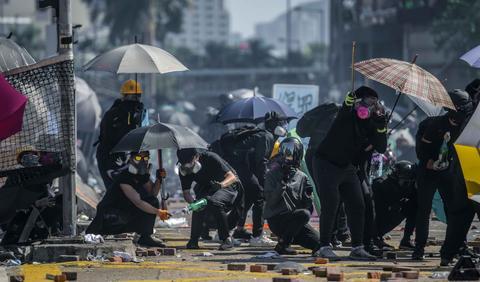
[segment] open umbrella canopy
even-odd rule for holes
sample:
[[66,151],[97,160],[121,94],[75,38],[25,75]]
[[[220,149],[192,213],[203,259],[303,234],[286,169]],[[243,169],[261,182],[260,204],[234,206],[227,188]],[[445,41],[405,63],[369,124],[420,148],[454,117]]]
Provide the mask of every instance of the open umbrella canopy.
[[376,58],[356,63],[354,66],[355,69],[366,77],[388,86],[402,93],[413,96],[424,101],[426,101],[435,106],[450,108],[455,110],[455,107],[448,94],[445,88],[437,78],[427,71],[413,63],[406,62],[393,59],[381,58]]
[[462,55],[460,59],[466,62],[471,66],[476,68],[480,68],[480,46],[477,46],[469,51],[463,55]]
[[186,127],[165,123],[160,123],[146,127],[141,127],[131,131],[121,139],[111,152],[134,152],[156,150],[170,148],[184,149],[189,148],[195,148],[206,149],[208,145],[202,138],[190,129]]
[[32,56],[22,47],[17,44],[13,40],[5,38],[0,38],[0,71],[3,72],[13,69],[28,65],[34,64],[36,63]]
[[137,73],[160,73],[160,74],[178,71],[186,71],[188,69],[172,55],[166,51],[157,47],[135,43],[135,44],[122,46],[109,51],[96,57],[90,61],[84,66],[84,70],[104,71],[118,74]]
[[20,131],[21,131],[23,123],[23,117],[27,100],[27,97],[22,94],[10,85],[5,79],[3,75],[0,75],[0,141],[6,139],[11,136]]
[[282,102],[272,98],[253,96],[255,97],[246,98],[238,100],[227,105],[218,113],[216,121],[226,124],[228,123],[245,122],[251,122],[258,123],[262,122],[266,113],[273,111],[277,112],[282,119],[289,120],[296,119],[297,117],[294,111],[288,106]]
[[455,143],[455,148],[459,158],[469,197],[474,200],[480,203],[480,130],[480,107],[477,107],[476,111]]
[[99,126],[101,118],[102,110],[96,94],[90,87],[85,80],[75,76],[76,103],[77,115],[77,130],[87,132],[95,132],[96,128]]

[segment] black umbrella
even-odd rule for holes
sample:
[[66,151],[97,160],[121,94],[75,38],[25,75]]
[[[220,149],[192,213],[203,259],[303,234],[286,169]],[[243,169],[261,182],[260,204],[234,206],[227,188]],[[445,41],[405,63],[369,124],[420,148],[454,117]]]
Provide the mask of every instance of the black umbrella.
[[254,97],[241,99],[227,105],[218,113],[216,121],[226,124],[228,123],[243,122],[250,122],[259,123],[263,121],[266,113],[273,111],[277,112],[281,118],[289,121],[297,118],[295,112],[288,106],[282,102],[271,98],[254,96]]
[[186,148],[201,148],[206,149],[209,144],[193,131],[186,127],[164,123],[159,123],[154,125],[146,127],[141,127],[133,130],[123,137],[111,152],[135,152],[164,149],[169,148],[185,149]]

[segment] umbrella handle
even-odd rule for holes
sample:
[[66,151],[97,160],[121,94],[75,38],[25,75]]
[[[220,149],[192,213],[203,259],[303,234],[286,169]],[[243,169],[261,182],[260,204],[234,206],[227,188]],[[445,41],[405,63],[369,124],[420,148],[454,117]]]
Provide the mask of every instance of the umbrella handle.
[[390,122],[391,118],[393,115],[393,113],[399,101],[399,100],[403,93],[401,92],[399,92],[399,95],[397,97],[393,107],[389,116],[387,120],[387,126],[389,122]]
[[416,105],[408,114],[403,117],[401,121],[400,121],[389,131],[388,135],[391,135],[393,131],[405,121],[418,107],[418,105]]
[[352,67],[351,74],[351,90],[352,94],[354,92],[355,84],[355,55],[356,45],[356,41],[353,41],[352,44],[352,54],[351,69]]

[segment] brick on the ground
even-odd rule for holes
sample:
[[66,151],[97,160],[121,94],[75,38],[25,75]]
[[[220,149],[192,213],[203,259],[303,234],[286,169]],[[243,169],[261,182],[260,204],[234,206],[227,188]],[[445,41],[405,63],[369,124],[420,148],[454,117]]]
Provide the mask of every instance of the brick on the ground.
[[316,258],[315,260],[315,264],[327,264],[329,263],[329,259],[325,258]]
[[393,270],[394,266],[384,266],[383,269],[383,271],[391,272]]
[[380,279],[381,277],[381,272],[368,272],[367,274],[367,278],[370,279]]
[[147,256],[157,256],[158,254],[158,250],[156,249],[148,249],[147,252]]
[[392,275],[393,278],[404,278],[403,272],[393,272]]
[[22,275],[13,275],[15,276],[11,276],[9,277],[10,282],[21,282],[25,281],[25,277]]
[[393,252],[387,252],[386,255],[386,259],[392,260],[396,260],[397,258],[397,253]]
[[63,275],[63,274],[61,275],[55,275],[54,280],[54,282],[63,282],[67,281],[66,276],[67,275]]
[[60,262],[67,262],[80,261],[80,257],[77,255],[61,255],[59,256],[57,261]]
[[272,280],[272,282],[299,282],[300,280],[298,278],[284,277],[274,277]]
[[270,264],[266,263],[261,265],[265,265],[267,267],[267,271],[271,271],[274,270],[277,264]]
[[298,271],[296,269],[292,268],[286,268],[282,269],[282,275],[297,275],[298,273]]
[[344,279],[344,273],[342,272],[337,268],[327,268],[326,275],[327,273],[327,281],[343,281]]
[[69,281],[76,281],[77,279],[77,272],[62,272],[62,275],[63,273],[66,277],[66,280]]
[[227,265],[227,270],[234,271],[245,271],[246,269],[246,264],[236,264],[232,263]]
[[327,277],[327,268],[323,267],[318,267],[313,269],[313,274],[317,277],[323,277],[321,278]]
[[404,271],[402,272],[401,272],[404,278],[409,279],[418,279],[419,277],[419,271]]
[[401,272],[406,271],[410,271],[414,270],[412,268],[404,267],[393,267],[392,272]]
[[163,248],[162,250],[162,254],[165,256],[175,256],[176,254],[176,249],[174,248]]
[[392,278],[392,272],[382,272],[380,275],[380,279],[381,281],[385,281],[389,279],[390,278]]
[[108,261],[112,262],[119,263],[123,262],[123,259],[119,256],[114,256],[108,259],[110,260]]
[[265,265],[251,265],[250,268],[250,272],[258,272],[262,273],[267,272],[267,266]]

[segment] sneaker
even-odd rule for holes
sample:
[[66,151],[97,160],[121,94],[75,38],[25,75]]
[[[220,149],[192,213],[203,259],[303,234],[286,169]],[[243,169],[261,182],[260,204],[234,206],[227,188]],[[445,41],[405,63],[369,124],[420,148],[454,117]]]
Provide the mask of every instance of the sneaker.
[[278,243],[270,239],[264,235],[261,236],[257,237],[253,237],[250,241],[250,246],[255,247],[272,247],[276,245]]
[[207,241],[211,241],[213,238],[207,233],[202,235],[201,234],[200,240]]
[[343,243],[344,244],[350,242],[351,240],[350,234],[347,232],[339,234],[336,235],[337,239]]
[[413,250],[415,249],[415,245],[413,244],[411,240],[406,240],[402,239],[400,243],[399,248],[401,250]]
[[360,261],[375,261],[377,258],[369,253],[365,250],[364,246],[353,247],[352,249],[349,256],[350,259]]
[[199,244],[198,246],[198,241],[195,241],[189,240],[186,246],[186,249],[200,249]]
[[341,248],[343,246],[342,241],[339,240],[335,237],[333,237],[331,243],[334,248]]
[[211,241],[217,243],[222,243],[223,241],[219,239],[218,232],[217,232]]
[[386,243],[383,239],[378,239],[380,240],[375,240],[374,244],[380,249],[384,251],[392,251],[396,248]]
[[153,247],[164,248],[167,246],[161,240],[153,238],[149,235],[141,235],[137,242],[138,245],[146,247]]
[[234,243],[231,237],[229,237],[223,241],[219,248],[219,250],[225,251],[223,250],[229,250],[233,248],[234,248]]
[[233,238],[237,239],[241,239],[248,240],[252,239],[253,236],[252,233],[248,232],[246,229],[242,228],[243,229],[235,229],[234,233],[233,234]]
[[297,251],[290,247],[283,244],[278,243],[275,248],[274,250],[279,254],[282,255],[297,255],[298,253]]
[[383,256],[383,250],[379,248],[375,245],[372,243],[368,245],[365,245],[364,249],[370,254],[378,258],[382,258]]
[[328,259],[331,261],[336,261],[340,260],[340,258],[333,250],[332,246],[323,246],[317,251],[312,255],[315,257],[319,257]]
[[421,261],[425,260],[424,259],[424,248],[416,247],[415,248],[412,254],[412,260]]

